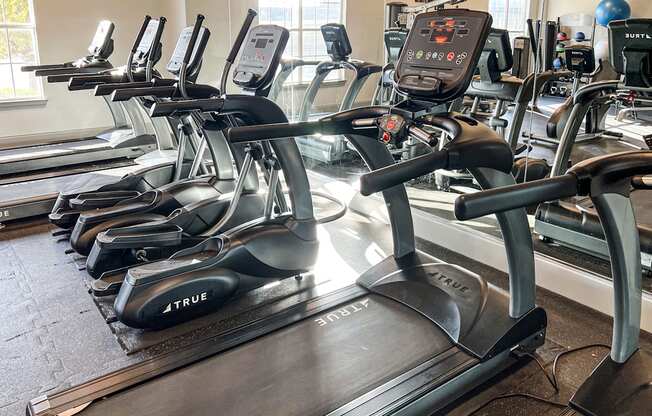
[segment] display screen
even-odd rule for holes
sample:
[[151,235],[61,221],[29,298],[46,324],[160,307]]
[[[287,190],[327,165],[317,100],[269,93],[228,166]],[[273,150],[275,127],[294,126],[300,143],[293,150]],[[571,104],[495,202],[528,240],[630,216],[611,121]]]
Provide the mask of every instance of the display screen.
[[448,43],[452,42],[455,33],[455,29],[451,28],[434,28],[430,37],[430,41],[439,44]]
[[261,38],[256,41],[255,46],[256,49],[262,49],[266,47],[268,42],[268,39],[264,38]]

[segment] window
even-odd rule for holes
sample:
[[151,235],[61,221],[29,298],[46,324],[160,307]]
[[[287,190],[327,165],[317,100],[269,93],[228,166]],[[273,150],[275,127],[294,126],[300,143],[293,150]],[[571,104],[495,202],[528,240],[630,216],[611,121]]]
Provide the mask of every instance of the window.
[[38,63],[33,5],[32,0],[0,0],[0,101],[12,101],[42,97],[42,89],[40,81],[31,73],[22,72],[21,67],[25,65],[34,65]]
[[526,21],[529,14],[529,0],[489,0],[489,12],[493,18],[493,27],[501,29],[505,29],[509,31],[511,40],[518,36],[523,36],[525,32]]
[[[325,45],[320,29],[322,25],[329,23],[344,23],[344,13],[343,0],[259,0],[259,20],[261,24],[274,24],[285,27],[290,30],[290,38],[284,56],[320,61],[328,58]],[[315,72],[315,66],[307,66],[296,69],[289,81],[294,82],[309,83],[314,76]],[[327,80],[343,80],[343,75],[342,71],[333,71]]]

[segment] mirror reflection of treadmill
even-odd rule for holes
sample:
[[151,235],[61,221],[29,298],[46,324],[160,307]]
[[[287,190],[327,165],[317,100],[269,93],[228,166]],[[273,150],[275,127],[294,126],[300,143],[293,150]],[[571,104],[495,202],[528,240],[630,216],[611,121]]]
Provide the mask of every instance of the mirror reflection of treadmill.
[[[299,113],[298,121],[308,121],[311,116],[310,112],[316,100],[317,94],[329,75],[338,70],[345,70],[353,73],[353,79],[349,84],[337,111],[352,109],[359,94],[371,75],[382,72],[382,68],[380,65],[351,58],[352,48],[345,26],[340,24],[328,24],[322,26],[321,30],[330,60],[326,60],[318,65],[315,72],[315,76],[305,92]],[[319,137],[297,137],[297,143],[303,157],[320,163],[329,164],[336,163],[350,158],[354,151],[348,146],[343,136],[331,136],[326,135]]]
[[[137,168],[158,163],[176,153],[174,131],[168,126],[154,126],[143,108],[133,100],[117,104],[105,95],[103,99],[108,104],[115,126],[93,137],[53,140],[44,139],[42,144],[0,149],[0,222],[6,222],[50,213],[60,192],[73,183],[112,182]],[[105,71],[118,72],[124,68],[114,68],[108,60],[113,50],[114,24],[109,21],[101,21],[88,49],[91,54],[70,63],[22,68],[26,72],[33,72],[38,76],[94,75]],[[148,36],[147,32],[155,32],[158,25],[157,21],[152,19],[136,51],[143,60],[144,66],[152,46],[153,36]]]

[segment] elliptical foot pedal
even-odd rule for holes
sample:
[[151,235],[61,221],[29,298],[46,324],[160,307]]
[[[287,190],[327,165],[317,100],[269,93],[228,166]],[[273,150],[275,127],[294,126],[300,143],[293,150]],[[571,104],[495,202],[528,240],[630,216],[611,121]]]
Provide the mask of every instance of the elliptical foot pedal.
[[52,237],[60,237],[62,236],[66,237],[70,237],[71,233],[71,230],[68,230],[64,229],[62,230],[58,230],[54,231],[51,233]]
[[108,296],[117,295],[124,280],[124,271],[118,271],[114,272],[110,272],[103,274],[101,278],[96,280],[92,282],[90,290],[93,295],[97,297],[104,297]]

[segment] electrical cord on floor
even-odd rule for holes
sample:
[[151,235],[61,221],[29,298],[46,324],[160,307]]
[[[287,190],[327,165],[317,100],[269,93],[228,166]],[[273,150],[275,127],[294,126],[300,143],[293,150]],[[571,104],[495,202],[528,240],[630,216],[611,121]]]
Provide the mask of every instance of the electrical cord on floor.
[[[546,377],[556,393],[560,391],[557,376],[557,365],[561,357],[573,353],[592,348],[601,347],[609,349],[612,348],[608,344],[597,343],[583,346],[571,349],[559,353],[554,357],[551,373],[546,370],[544,365],[539,357],[535,354],[527,352],[522,354],[533,359],[534,361]],[[528,393],[510,393],[492,397],[465,415],[470,416],[474,415],[491,404],[497,401],[509,398],[524,398],[548,404],[555,407],[563,408],[567,408],[567,404],[548,399]]]

